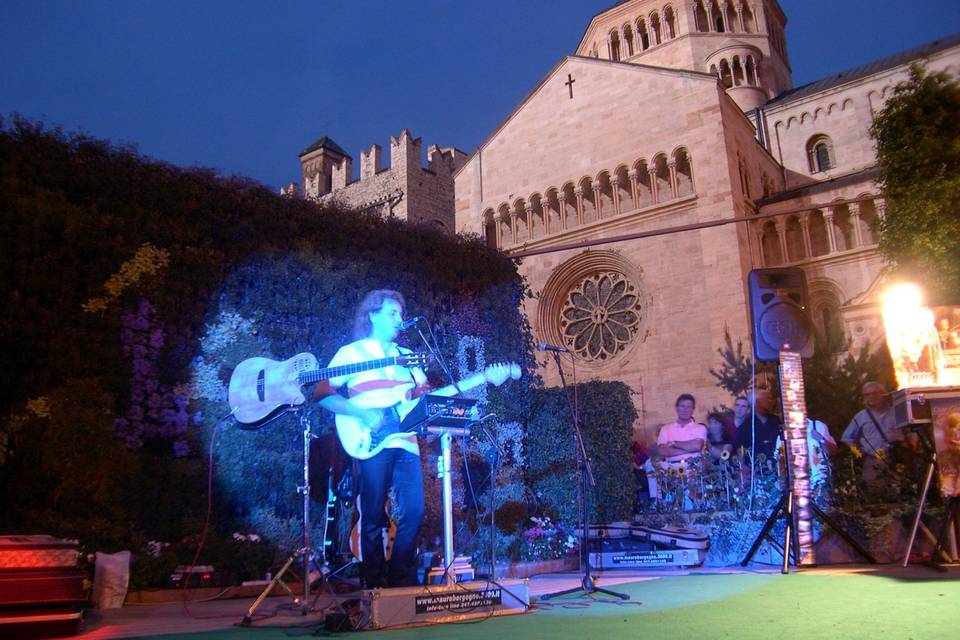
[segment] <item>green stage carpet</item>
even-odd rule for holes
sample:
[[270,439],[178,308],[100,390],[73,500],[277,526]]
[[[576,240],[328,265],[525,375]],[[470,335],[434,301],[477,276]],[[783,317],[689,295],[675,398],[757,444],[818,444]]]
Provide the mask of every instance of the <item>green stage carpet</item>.
[[[960,639],[960,579],[931,571],[929,577],[895,578],[863,574],[828,574],[822,573],[699,575],[659,578],[609,587],[630,594],[631,601],[614,602],[606,596],[589,598],[568,596],[540,604],[533,613],[464,623],[363,633],[363,638],[489,640],[620,640],[679,638],[686,640],[717,638],[757,639],[872,638],[920,639]],[[258,627],[197,634],[160,636],[166,640],[180,638],[194,640],[275,639],[310,636],[315,629]]]

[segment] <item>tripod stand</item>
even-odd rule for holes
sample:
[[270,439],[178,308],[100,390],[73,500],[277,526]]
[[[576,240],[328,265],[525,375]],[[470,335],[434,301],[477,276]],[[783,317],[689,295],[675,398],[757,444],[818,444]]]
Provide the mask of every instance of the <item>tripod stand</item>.
[[567,386],[561,362],[559,352],[553,351],[554,359],[558,369],[563,390],[567,400],[577,447],[576,453],[577,463],[576,467],[578,524],[581,536],[581,541],[579,549],[579,568],[581,576],[580,585],[573,588],[541,595],[540,599],[545,601],[560,596],[581,592],[587,595],[595,593],[601,593],[629,601],[629,595],[598,587],[594,578],[591,573],[591,567],[588,553],[586,549],[587,531],[586,512],[584,506],[585,493],[584,481],[588,482],[591,496],[595,493],[596,485],[580,428],[579,419],[570,396],[570,392]]
[[[315,578],[312,577],[310,569],[314,554],[310,544],[310,490],[311,486],[309,472],[311,439],[315,437],[312,433],[309,417],[309,405],[305,404],[291,411],[298,413],[302,433],[303,461],[303,485],[296,487],[302,498],[303,546],[292,554],[247,611],[241,621],[240,626],[251,626],[254,612],[278,585],[291,597],[293,603],[300,606],[301,614],[305,616],[315,609],[310,602],[311,582],[319,579],[332,598],[335,606],[340,614],[347,616],[327,580],[329,572],[324,554],[323,568]],[[302,563],[303,592],[302,597],[295,594],[282,578],[299,558]]]
[[[781,572],[787,575],[792,552],[794,566],[799,567],[801,559],[801,539],[799,535],[799,526],[805,526],[803,541],[812,553],[813,548],[812,523],[808,509],[818,518],[832,529],[872,565],[876,560],[858,543],[842,530],[810,497],[809,454],[809,431],[816,426],[807,419],[803,385],[803,377],[800,353],[789,349],[789,345],[784,345],[779,354],[780,363],[778,374],[782,396],[782,414],[789,419],[782,427],[780,436],[786,456],[786,488],[740,565],[746,567],[766,538],[782,551],[783,562]],[[781,519],[786,523],[783,545],[779,545],[770,533],[776,522]],[[801,500],[799,513],[796,509],[795,500]]]
[[[960,522],[960,499],[956,496],[950,496],[947,501],[945,508],[945,519],[938,537],[934,539],[935,548],[930,562],[936,568],[941,569],[946,564],[955,564],[959,562],[957,546],[956,531],[957,527]],[[924,485],[917,510],[903,562],[904,568],[908,565],[918,531],[922,527],[927,537],[933,537],[922,521],[922,517],[930,487],[937,468],[937,458],[936,449],[926,424],[911,425],[910,429],[916,433],[928,458],[928,466]],[[939,564],[936,560],[938,555],[945,561]],[[945,548],[945,541],[948,545],[950,549]]]

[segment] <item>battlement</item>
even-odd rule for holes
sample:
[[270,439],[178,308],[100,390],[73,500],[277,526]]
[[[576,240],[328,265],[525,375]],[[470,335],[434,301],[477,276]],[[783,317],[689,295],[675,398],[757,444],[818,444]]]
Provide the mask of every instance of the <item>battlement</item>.
[[428,148],[428,166],[430,171],[439,175],[452,176],[465,162],[467,158],[467,154],[454,147],[441,148],[432,143]]
[[334,199],[345,206],[359,210],[377,210],[383,215],[421,222],[427,221],[434,222],[448,229],[453,230],[453,174],[466,162],[467,154],[453,147],[440,147],[432,143],[428,148],[428,166],[424,167],[421,159],[422,140],[413,136],[405,127],[398,136],[390,138],[390,167],[382,170],[383,149],[377,143],[360,152],[360,175],[358,180],[352,180],[352,158],[330,138],[323,136],[300,154],[303,182],[302,192],[294,182],[282,188],[280,193],[323,202]]

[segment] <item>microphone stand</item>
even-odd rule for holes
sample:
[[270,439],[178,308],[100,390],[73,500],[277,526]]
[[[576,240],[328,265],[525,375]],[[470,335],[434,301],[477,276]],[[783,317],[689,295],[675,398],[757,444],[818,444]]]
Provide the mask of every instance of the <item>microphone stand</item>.
[[585,446],[580,427],[578,414],[573,404],[562,366],[559,351],[551,350],[558,369],[563,390],[567,400],[577,447],[576,456],[577,460],[576,471],[578,524],[579,525],[581,542],[579,548],[579,569],[581,580],[578,587],[541,595],[540,599],[545,601],[560,596],[581,592],[587,595],[600,592],[624,600],[629,600],[630,595],[598,587],[592,575],[588,552],[586,551],[587,531],[586,513],[584,503],[585,493],[584,480],[589,483],[590,495],[595,495],[596,487],[591,465]]

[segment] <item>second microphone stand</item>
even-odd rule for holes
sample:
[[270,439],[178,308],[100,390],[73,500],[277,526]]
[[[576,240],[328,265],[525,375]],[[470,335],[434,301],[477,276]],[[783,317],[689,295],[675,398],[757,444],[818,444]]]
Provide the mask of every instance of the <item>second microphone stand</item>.
[[578,523],[580,534],[579,570],[581,579],[578,587],[541,595],[540,600],[546,600],[565,595],[582,592],[586,595],[601,593],[629,601],[630,595],[598,587],[592,575],[588,552],[586,548],[587,534],[586,512],[584,506],[585,482],[589,485],[590,495],[595,495],[596,485],[580,427],[578,414],[572,401],[566,382],[559,351],[554,350],[553,354],[569,409],[577,448],[576,455],[577,461],[576,472]]

